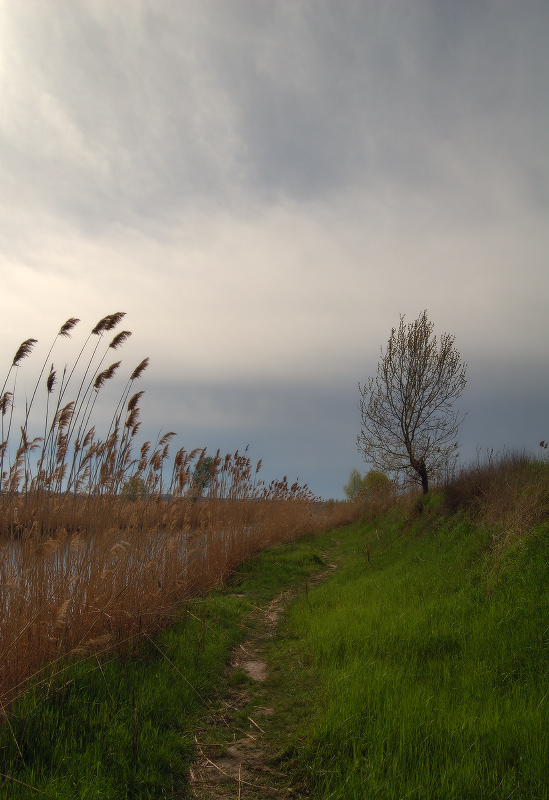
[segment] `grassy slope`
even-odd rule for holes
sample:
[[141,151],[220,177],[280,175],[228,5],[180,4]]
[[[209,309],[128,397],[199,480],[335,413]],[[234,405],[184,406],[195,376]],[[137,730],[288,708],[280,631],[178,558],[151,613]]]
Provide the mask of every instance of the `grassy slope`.
[[[291,585],[302,584],[319,566],[319,556],[338,538],[339,569],[328,580],[305,593],[291,608],[269,652],[271,677],[265,688],[276,711],[268,734],[283,754],[286,767],[307,795],[316,798],[460,798],[547,798],[549,681],[547,676],[549,527],[541,527],[496,563],[488,552],[489,538],[461,517],[444,517],[432,506],[411,526],[390,512],[378,525],[354,525],[340,531],[275,548],[242,568],[238,584],[196,601],[173,627],[155,640],[169,660],[149,641],[131,658],[84,664],[55,681],[48,700],[29,695],[12,719],[13,734],[5,725],[0,734],[1,772],[56,798],[136,798],[181,797],[196,726],[207,705],[209,713],[230,647],[243,638],[246,615]],[[0,784],[1,798],[32,798],[43,796],[9,779]]]
[[[401,539],[380,526],[364,526],[346,539],[346,562],[335,576],[293,605],[280,638],[270,654],[281,687],[293,681],[293,704],[299,695],[309,698],[309,713],[298,730],[294,744],[286,748],[288,767],[313,798],[434,798],[520,798],[534,800],[548,797],[547,768],[549,761],[548,675],[549,605],[549,526],[524,540],[494,568],[493,556],[487,555],[488,538],[463,519],[439,517],[427,511]],[[289,664],[300,664],[302,670],[286,671]],[[369,539],[371,551],[369,563],[364,554]],[[313,675],[319,687],[311,692]]]

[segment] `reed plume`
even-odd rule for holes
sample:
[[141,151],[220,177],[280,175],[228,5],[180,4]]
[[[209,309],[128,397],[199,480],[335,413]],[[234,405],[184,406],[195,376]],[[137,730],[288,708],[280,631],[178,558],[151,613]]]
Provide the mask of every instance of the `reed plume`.
[[[5,379],[0,395],[3,408],[1,427],[2,442],[8,442],[10,435],[13,417],[14,401],[16,391],[17,373],[15,374],[12,391],[10,392],[5,392],[7,383],[14,368],[18,368],[22,360],[26,358],[31,353],[34,346],[38,341],[33,338],[29,338],[21,343],[14,356],[12,362]],[[0,490],[2,489],[4,477],[4,461],[7,450],[7,447],[2,449],[0,456]],[[9,406],[10,414],[6,433],[4,427],[4,417]],[[17,468],[14,474],[19,474],[19,468]]]
[[54,369],[52,363],[51,367],[50,372],[47,379],[46,384],[48,394],[51,394],[55,385],[57,381],[56,372]]
[[[48,363],[56,342],[59,337],[64,338],[70,338],[71,332],[80,320],[76,318],[69,318],[60,328],[50,348],[42,366],[29,403],[27,408],[25,420],[25,426],[27,424],[37,391],[45,369]],[[50,391],[49,386],[47,391]]]
[[136,380],[140,378],[142,374],[149,365],[149,358],[147,357],[135,368],[130,377],[130,382],[132,383]]
[[2,417],[5,416],[8,410],[11,406],[13,397],[13,394],[9,392],[5,392],[2,396],[0,400],[0,410]]
[[21,361],[25,358],[31,353],[34,346],[38,341],[35,339],[31,338],[24,341],[19,347],[13,359],[12,366],[13,367],[19,366]]
[[130,331],[121,331],[115,336],[109,345],[109,349],[116,349],[122,345],[132,334]]
[[140,391],[136,393],[130,398],[130,399],[127,405],[127,410],[130,412],[136,407],[139,401],[144,393],[144,391]]
[[[30,338],[21,343],[14,356],[10,367],[7,374],[2,388],[0,391],[0,396],[4,397],[6,387],[12,371],[14,367],[18,367],[23,359],[30,355],[34,346],[37,342],[35,338]],[[15,387],[11,394],[13,398],[15,391]]]
[[[130,373],[105,437],[91,424],[94,405],[105,382],[119,376],[120,361],[99,371],[97,347],[104,334],[119,324],[125,314],[119,311],[100,320],[87,338],[71,368],[65,366],[59,379],[52,363],[47,376],[43,436],[32,438],[28,404],[12,466],[4,472],[16,390],[0,392],[2,439],[0,443],[0,480],[7,484],[8,491],[0,492],[0,546],[12,547],[9,558],[0,560],[0,701],[5,706],[19,694],[32,674],[40,688],[46,666],[68,653],[77,654],[115,645],[155,630],[170,621],[180,605],[196,592],[203,592],[231,573],[241,561],[271,542],[284,540],[310,529],[312,494],[285,479],[266,488],[257,477],[261,462],[254,469],[247,452],[209,456],[204,448],[180,449],[169,459],[175,432],[160,433],[154,446],[148,441],[136,448],[142,391],[132,393],[133,382],[142,376],[150,361],[146,358]],[[75,399],[67,398],[67,389],[92,336],[99,338],[85,367]],[[202,468],[209,484],[197,503],[195,475]],[[120,348],[131,333],[125,330],[114,336],[104,353]],[[11,363],[17,367],[30,352],[35,340],[27,340]],[[70,317],[56,336],[69,337],[78,320]],[[4,418],[11,420],[4,437]]]
[[81,321],[76,318],[69,318],[61,327],[59,331],[58,336],[65,337],[70,337],[70,333],[75,326]]
[[109,380],[113,377],[121,362],[119,361],[114,363],[109,367],[105,370],[97,375],[93,384],[93,387],[97,393],[102,387],[103,387],[107,380]]
[[110,331],[120,323],[126,314],[126,312],[116,312],[102,318],[92,330],[92,334],[99,336],[106,331]]

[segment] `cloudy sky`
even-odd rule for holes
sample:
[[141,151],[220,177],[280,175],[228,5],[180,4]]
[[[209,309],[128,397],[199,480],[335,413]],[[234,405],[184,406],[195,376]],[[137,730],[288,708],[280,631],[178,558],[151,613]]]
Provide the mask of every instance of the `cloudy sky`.
[[263,458],[263,478],[296,477],[322,497],[339,497],[352,468],[367,469],[355,445],[360,424],[358,384],[374,373],[381,349],[402,313],[411,322],[426,308],[437,333],[451,332],[468,367],[468,384],[459,406],[467,415],[461,429],[462,461],[474,460],[477,449],[534,448],[549,432],[549,3],[539,0],[120,0],[0,0],[0,334],[6,371],[19,343],[30,336],[40,340],[34,355],[21,367],[19,381],[31,381],[60,325],[71,315],[81,319],[71,343],[62,342],[51,358],[68,360],[100,317],[125,310],[124,327],[134,333],[120,354],[128,374],[145,355],[152,361],[141,381],[144,434],[177,430],[179,446],[235,451],[249,445],[253,459]]

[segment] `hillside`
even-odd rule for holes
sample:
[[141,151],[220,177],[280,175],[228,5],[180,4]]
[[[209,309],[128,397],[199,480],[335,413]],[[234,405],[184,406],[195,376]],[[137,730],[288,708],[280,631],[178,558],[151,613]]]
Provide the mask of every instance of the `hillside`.
[[[547,465],[511,458],[468,471],[452,484],[422,500],[413,495],[401,498],[376,517],[365,508],[361,522],[275,547],[245,562],[226,585],[185,605],[176,624],[123,657],[83,661],[52,683],[47,693],[28,693],[1,731],[3,798],[56,797],[148,798],[167,797],[312,797],[320,800],[415,797],[450,800],[508,797],[538,800],[547,797],[548,732],[549,526],[547,519]],[[201,796],[192,769],[203,757],[213,763],[233,752],[235,774],[226,769],[222,788]],[[234,666],[236,649],[249,641],[266,668],[260,678]],[[270,636],[261,638],[261,622],[275,598],[287,596]],[[263,752],[253,771],[234,742],[254,738]]]

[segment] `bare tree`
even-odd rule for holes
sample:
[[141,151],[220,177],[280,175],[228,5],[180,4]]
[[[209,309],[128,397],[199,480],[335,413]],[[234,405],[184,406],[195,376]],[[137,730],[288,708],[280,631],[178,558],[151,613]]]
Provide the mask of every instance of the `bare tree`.
[[385,353],[382,348],[376,376],[369,378],[366,384],[359,386],[360,394],[361,432],[357,439],[358,448],[377,468],[395,475],[404,474],[408,479],[421,484],[424,494],[429,490],[429,480],[455,466],[458,445],[456,438],[462,419],[452,405],[461,395],[466,384],[466,367],[454,345],[454,336],[444,333],[438,342],[425,311],[412,324],[406,324],[402,315],[398,329],[393,327]]

